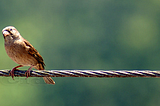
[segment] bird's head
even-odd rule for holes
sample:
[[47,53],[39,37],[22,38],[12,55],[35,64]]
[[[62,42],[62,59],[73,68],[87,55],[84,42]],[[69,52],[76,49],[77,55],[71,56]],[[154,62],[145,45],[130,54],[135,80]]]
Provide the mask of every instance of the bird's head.
[[15,27],[11,26],[6,26],[8,27],[5,27],[2,31],[3,36],[6,41],[9,40],[15,40],[20,38],[22,36],[20,34]]

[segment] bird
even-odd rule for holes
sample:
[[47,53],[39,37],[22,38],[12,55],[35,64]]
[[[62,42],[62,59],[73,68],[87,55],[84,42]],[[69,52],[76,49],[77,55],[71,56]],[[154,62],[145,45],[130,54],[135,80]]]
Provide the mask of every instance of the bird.
[[[19,64],[19,65],[15,67],[10,71],[10,76],[11,74],[13,81],[14,79],[14,71],[19,69],[17,69],[17,68],[25,66],[30,66],[30,67],[25,73],[27,79],[30,75],[30,72],[32,68],[34,68],[38,70],[44,70],[45,68],[44,69],[45,64],[43,59],[41,55],[39,53],[27,40],[23,38],[17,29],[13,26],[6,26],[2,31],[2,32],[4,39],[4,43],[6,52],[11,59],[16,63]],[[55,82],[52,79],[51,77],[43,77],[44,81],[48,84],[53,84],[54,86]]]

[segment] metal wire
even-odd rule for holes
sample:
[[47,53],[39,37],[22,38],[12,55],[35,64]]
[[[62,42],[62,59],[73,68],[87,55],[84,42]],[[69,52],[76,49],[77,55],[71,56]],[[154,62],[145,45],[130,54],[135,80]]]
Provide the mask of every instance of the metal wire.
[[[105,77],[160,77],[160,71],[142,70],[43,70],[45,71],[37,70],[32,70],[29,77],[102,77],[100,78]],[[27,71],[19,70],[15,70],[14,75],[18,77],[26,77],[25,72]],[[2,76],[9,77],[10,75],[10,70],[0,70],[0,76]]]

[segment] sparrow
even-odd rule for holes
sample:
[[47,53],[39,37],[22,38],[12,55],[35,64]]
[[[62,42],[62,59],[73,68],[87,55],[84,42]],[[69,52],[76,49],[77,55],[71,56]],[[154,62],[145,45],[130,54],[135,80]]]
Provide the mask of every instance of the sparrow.
[[[30,72],[32,68],[34,68],[38,70],[44,70],[44,69],[45,64],[42,57],[39,53],[27,40],[23,38],[16,28],[12,26],[6,26],[2,31],[3,36],[4,38],[5,48],[6,52],[11,59],[19,65],[15,67],[10,71],[10,74],[12,77],[14,81],[14,71],[19,69],[17,69],[17,68],[25,66],[30,66],[30,68],[25,73],[27,77],[26,77],[27,79],[30,75]],[[43,77],[44,81],[48,84],[55,84],[51,77]]]

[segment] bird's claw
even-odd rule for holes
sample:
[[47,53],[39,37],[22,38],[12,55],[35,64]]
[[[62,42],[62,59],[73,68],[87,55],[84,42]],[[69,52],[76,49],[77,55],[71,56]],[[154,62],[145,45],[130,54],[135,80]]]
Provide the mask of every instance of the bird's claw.
[[14,70],[11,70],[9,74],[11,76],[12,76],[13,81],[14,79]]
[[14,79],[14,71],[16,70],[20,70],[16,68],[22,67],[22,65],[20,65],[15,67],[10,71],[9,75],[12,76],[13,81]]
[[28,69],[25,73],[26,77],[25,79],[27,79],[30,75],[30,71]]
[[30,72],[33,66],[32,66],[25,72],[26,78],[26,79],[30,76]]
[[16,70],[20,70],[16,68],[14,68],[10,71],[9,75],[12,76],[13,81],[14,79],[14,71]]

